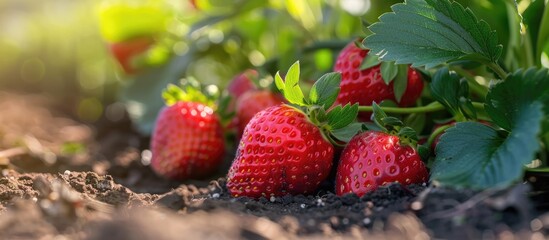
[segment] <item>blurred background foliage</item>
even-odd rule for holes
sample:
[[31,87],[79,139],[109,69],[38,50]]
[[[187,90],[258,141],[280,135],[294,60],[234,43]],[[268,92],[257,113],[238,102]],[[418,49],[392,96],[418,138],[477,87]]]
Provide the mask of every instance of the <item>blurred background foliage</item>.
[[[279,69],[285,71],[295,60],[301,60],[304,80],[314,79],[331,69],[338,52],[345,44],[363,35],[362,22],[375,22],[381,14],[390,10],[390,6],[401,1],[391,0],[311,0],[305,1],[283,0],[99,0],[0,0],[0,88],[47,94],[64,105],[65,110],[82,120],[92,123],[106,117],[113,121],[120,117],[120,104],[112,104],[119,100],[124,103],[142,133],[147,134],[151,129],[157,112],[163,104],[160,93],[167,83],[177,83],[184,77],[192,77],[203,83],[216,85],[221,89],[237,74],[248,68],[255,68],[268,75]],[[510,34],[514,27],[513,15],[514,1],[504,0],[459,0],[463,5],[470,6],[479,18],[484,19],[497,31],[501,43],[505,46],[514,41],[521,41],[521,36]],[[121,49],[119,44],[144,37],[152,42],[144,50],[132,57],[129,63],[135,71],[122,71],[119,62],[113,57],[115,49]],[[542,18],[544,6],[543,0],[521,0],[517,5],[520,12],[532,15],[528,19]],[[520,49],[508,49],[505,60],[511,65],[514,58],[522,56]],[[528,13],[527,9],[535,3],[542,5]]]

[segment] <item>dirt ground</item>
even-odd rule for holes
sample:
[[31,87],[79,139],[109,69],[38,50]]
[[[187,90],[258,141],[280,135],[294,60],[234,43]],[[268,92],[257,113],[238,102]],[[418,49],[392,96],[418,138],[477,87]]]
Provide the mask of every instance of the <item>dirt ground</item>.
[[151,155],[147,148],[148,140],[131,130],[131,123],[125,118],[115,121],[103,119],[96,125],[81,124],[59,110],[56,103],[43,96],[17,94],[0,92],[0,166],[2,175],[0,179],[0,239],[371,239],[546,239],[549,234],[548,191],[536,179],[529,177],[530,183],[519,184],[510,189],[494,189],[480,192],[442,188],[431,184],[407,186],[391,185],[359,198],[355,195],[337,196],[332,193],[329,181],[315,196],[288,196],[277,198],[253,200],[243,197],[233,198],[228,194],[223,177],[232,159],[230,153],[217,174],[209,179],[180,182],[168,181],[155,176],[147,165]]

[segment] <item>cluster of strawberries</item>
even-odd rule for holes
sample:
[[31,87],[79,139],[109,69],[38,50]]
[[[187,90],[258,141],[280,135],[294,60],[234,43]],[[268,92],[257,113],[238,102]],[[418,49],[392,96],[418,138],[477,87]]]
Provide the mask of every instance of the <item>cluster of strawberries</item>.
[[[406,89],[401,96],[395,97],[394,82],[382,78],[380,65],[364,67],[363,61],[369,52],[351,43],[340,52],[334,69],[336,73],[325,75],[316,82],[309,96],[304,96],[297,82],[299,69],[290,69],[283,80],[278,73],[275,78],[275,84],[285,98],[271,91],[258,89],[251,79],[258,78],[258,72],[248,71],[234,78],[227,89],[234,100],[230,106],[236,112],[232,126],[236,126],[239,142],[237,152],[227,177],[227,187],[233,196],[245,196],[253,198],[314,193],[328,177],[332,168],[337,168],[334,191],[339,195],[353,192],[362,195],[388,183],[398,182],[404,185],[428,181],[428,172],[416,149],[417,137],[410,136],[410,128],[405,127],[397,118],[386,116],[376,104],[388,99],[403,107],[413,105],[420,96],[423,89],[423,82],[419,73],[408,67]],[[225,153],[224,128],[213,108],[203,103],[191,101],[179,101],[163,109],[158,117],[151,144],[153,156],[151,166],[156,173],[167,178],[182,179],[202,177],[212,173],[220,164]],[[371,121],[369,113],[358,115],[358,105],[367,106],[374,104],[373,120],[378,126],[376,130],[369,130],[356,120]]]

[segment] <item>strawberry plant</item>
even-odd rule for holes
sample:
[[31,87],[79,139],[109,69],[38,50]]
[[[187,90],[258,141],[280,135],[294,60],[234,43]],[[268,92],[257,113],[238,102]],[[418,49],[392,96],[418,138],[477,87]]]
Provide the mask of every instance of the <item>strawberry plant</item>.
[[288,194],[312,194],[328,176],[334,161],[334,144],[348,141],[357,132],[361,129],[361,124],[354,122],[358,112],[358,105],[339,106],[329,109],[335,103],[339,90],[338,86],[341,80],[340,73],[329,73],[320,78],[312,88],[308,96],[304,95],[298,83],[300,72],[299,62],[291,66],[284,79],[277,73],[275,77],[276,86],[280,90],[291,105],[282,105],[271,107],[258,113],[253,117],[244,130],[236,155],[228,174],[227,187],[233,196],[246,196],[254,198],[277,196],[282,196]]
[[[431,180],[438,184],[479,189],[508,186],[521,180],[527,165],[536,160],[546,166],[545,154],[549,129],[547,124],[549,111],[549,71],[541,66],[543,47],[547,40],[547,27],[524,29],[523,24],[536,20],[520,17],[513,1],[504,1],[507,7],[515,14],[510,25],[520,32],[518,36],[519,41],[510,41],[507,49],[523,49],[519,51],[508,51],[506,57],[516,57],[525,61],[507,65],[501,58],[505,50],[498,40],[498,36],[485,21],[479,20],[471,10],[452,0],[408,0],[392,7],[393,12],[383,14],[377,22],[368,27],[371,34],[364,39],[363,44],[382,61],[400,64],[410,64],[414,67],[422,67],[433,76],[430,85],[430,94],[437,102],[416,108],[385,108],[390,113],[412,113],[437,111],[444,107],[458,123],[446,129],[435,149],[436,155],[431,171]],[[481,125],[476,119],[490,120],[494,126]],[[484,82],[478,82],[479,78],[491,83],[488,88]]]

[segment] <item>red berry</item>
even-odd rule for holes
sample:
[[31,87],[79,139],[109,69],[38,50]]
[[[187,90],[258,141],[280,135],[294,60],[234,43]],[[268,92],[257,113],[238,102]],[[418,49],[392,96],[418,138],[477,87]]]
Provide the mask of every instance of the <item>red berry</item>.
[[[360,70],[361,63],[368,53],[368,50],[360,49],[351,41],[340,53],[335,63],[334,71],[342,73],[342,79],[340,85],[341,89],[336,102],[340,104],[353,103],[359,103],[360,105],[369,106],[374,102],[379,103],[384,100],[391,100],[397,102],[393,88],[394,80],[388,85],[383,81],[380,70],[380,64],[367,69]],[[408,74],[408,80],[407,87],[398,105],[404,107],[413,105],[420,96],[424,85],[419,73],[415,70],[409,67]],[[369,120],[371,114],[367,113],[362,113],[358,115],[364,120]]]
[[260,90],[256,91],[249,91],[243,94],[238,100],[236,104],[236,116],[238,124],[238,136],[241,136],[248,122],[252,119],[255,114],[269,107],[279,105],[283,103],[283,98],[279,95],[267,90]]
[[135,57],[144,52],[154,43],[153,39],[149,37],[141,37],[121,42],[113,43],[109,44],[109,49],[114,58],[116,59],[121,67],[125,73],[130,74],[136,73],[139,69],[131,62],[135,59]]
[[230,82],[227,87],[227,89],[229,93],[233,98],[238,99],[240,96],[249,91],[257,89],[257,88],[252,80],[253,79],[258,77],[258,73],[257,71],[252,69],[249,69],[234,77]]
[[224,139],[222,133],[222,127],[218,117],[211,108],[200,103],[190,102],[178,102],[171,106],[163,108],[158,117],[151,141],[151,145],[152,157],[151,166],[154,171],[161,176],[171,179],[183,179],[204,177],[214,172],[222,161],[224,150]]
[[399,137],[382,132],[368,131],[355,136],[348,144],[342,154],[339,164],[336,177],[336,195],[342,195],[353,192],[360,196],[376,189],[380,186],[390,183],[397,182],[406,185],[425,182],[428,178],[428,173],[426,168],[416,150],[410,146],[404,146],[400,144]]
[[227,186],[232,196],[245,196],[254,198],[276,196],[282,196],[288,194],[309,194],[314,192],[328,175],[332,166],[334,150],[333,146],[324,138],[318,127],[311,123],[304,113],[287,105],[279,105],[267,109],[256,114],[246,127],[238,148],[235,159],[228,174]]

